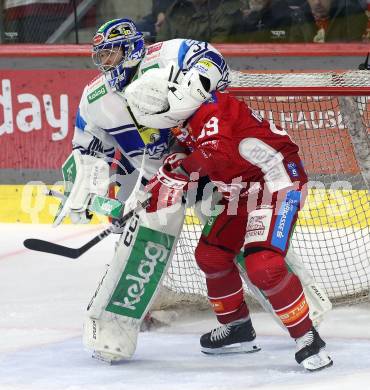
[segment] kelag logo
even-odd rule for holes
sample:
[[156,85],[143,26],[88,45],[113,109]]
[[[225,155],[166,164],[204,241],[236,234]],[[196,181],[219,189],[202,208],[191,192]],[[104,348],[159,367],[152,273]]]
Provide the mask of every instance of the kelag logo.
[[98,88],[91,93],[87,96],[88,102],[91,103],[98,99],[106,94],[107,94],[107,90],[105,86],[106,85],[102,85],[102,86]]
[[174,237],[145,227],[140,227],[137,236],[127,263],[122,275],[106,309],[108,311],[118,314],[139,319],[143,314],[149,303],[165,270],[174,242]]

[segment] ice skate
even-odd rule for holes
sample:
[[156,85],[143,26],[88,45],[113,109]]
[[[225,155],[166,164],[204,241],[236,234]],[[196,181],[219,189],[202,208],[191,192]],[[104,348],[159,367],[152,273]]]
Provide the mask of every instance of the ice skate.
[[126,360],[128,360],[119,355],[115,355],[111,353],[107,352],[99,351],[94,351],[92,355],[92,357],[93,359],[101,361],[108,364],[112,365],[119,362]]
[[301,337],[296,339],[297,349],[295,356],[296,361],[309,371],[315,371],[330,367],[333,363],[332,359],[328,356],[325,350],[326,343],[323,341],[314,327],[312,327],[311,330]]
[[238,321],[224,325],[214,329],[212,331],[201,336],[200,342],[201,346],[201,351],[206,354],[216,354],[239,353],[248,353],[260,351],[259,345],[255,342],[256,334],[250,319],[242,322]]

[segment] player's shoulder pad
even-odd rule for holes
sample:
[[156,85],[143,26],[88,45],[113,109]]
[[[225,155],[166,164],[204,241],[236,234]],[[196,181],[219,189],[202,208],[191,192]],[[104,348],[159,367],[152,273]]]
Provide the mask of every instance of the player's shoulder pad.
[[108,94],[109,88],[104,75],[99,75],[96,77],[88,83],[84,90],[84,95],[88,104],[91,104],[105,95]]
[[182,40],[183,39],[174,39],[155,43],[147,47],[145,55],[141,63],[140,67],[145,69],[149,66],[157,66],[161,67],[170,61],[176,61],[178,53]]

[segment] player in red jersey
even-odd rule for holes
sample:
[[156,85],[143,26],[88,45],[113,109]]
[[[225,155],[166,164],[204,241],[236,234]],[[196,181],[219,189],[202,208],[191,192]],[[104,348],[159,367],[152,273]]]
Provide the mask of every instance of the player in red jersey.
[[179,154],[170,155],[148,186],[152,195],[152,201],[147,211],[152,212],[176,202],[192,184],[192,180],[207,175],[222,195],[222,199],[216,207],[219,211],[217,216],[210,217],[205,227],[195,252],[196,261],[206,277],[208,296],[218,320],[223,325],[202,336],[200,341],[203,353],[252,352],[258,350],[248,308],[243,297],[242,281],[234,260],[242,247],[244,251],[245,266],[249,279],[268,299],[273,309],[297,344],[296,360],[309,370],[317,370],[331,365],[332,361],[325,351],[325,344],[312,324],[309,314],[309,310],[300,280],[294,273],[290,273],[284,260],[299,210],[304,204],[307,177],[298,153],[299,148],[290,138],[286,132],[265,120],[257,113],[229,94],[216,92],[208,102],[203,104],[181,129],[175,129],[174,133],[181,143],[187,145],[190,155]]

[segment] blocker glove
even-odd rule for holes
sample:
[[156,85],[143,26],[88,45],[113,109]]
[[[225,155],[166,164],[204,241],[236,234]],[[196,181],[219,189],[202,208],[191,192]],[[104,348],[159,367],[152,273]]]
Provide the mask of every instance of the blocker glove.
[[145,190],[151,194],[150,204],[146,208],[147,212],[155,212],[158,210],[169,207],[182,201],[183,192],[187,190],[189,180],[189,175],[181,166],[181,162],[188,156],[183,153],[171,153],[164,161],[162,166],[154,176],[150,180],[145,189]]

